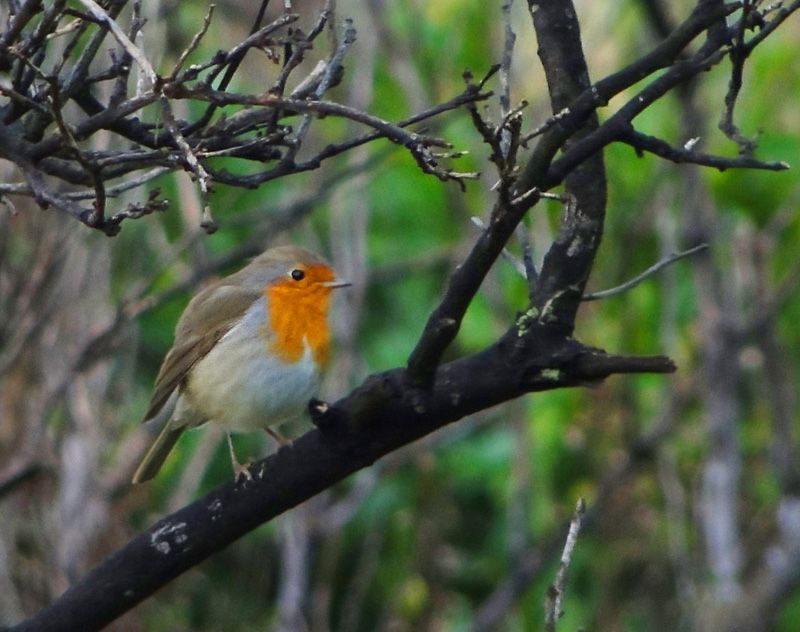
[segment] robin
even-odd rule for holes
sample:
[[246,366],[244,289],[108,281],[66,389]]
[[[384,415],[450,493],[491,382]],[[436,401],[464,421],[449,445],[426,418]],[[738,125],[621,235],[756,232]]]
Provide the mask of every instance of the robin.
[[154,477],[168,454],[184,430],[212,421],[225,428],[235,477],[251,477],[246,465],[241,465],[236,458],[231,437],[231,431],[251,431],[262,428],[277,438],[270,428],[300,415],[318,387],[322,370],[328,359],[330,334],[327,321],[331,292],[350,283],[337,279],[333,269],[320,257],[305,249],[294,246],[281,246],[267,250],[238,272],[223,278],[198,293],[189,303],[177,323],[174,344],[165,357],[157,377],[151,402],[143,422],[163,417],[167,421],[133,476],[133,483],[141,483]]

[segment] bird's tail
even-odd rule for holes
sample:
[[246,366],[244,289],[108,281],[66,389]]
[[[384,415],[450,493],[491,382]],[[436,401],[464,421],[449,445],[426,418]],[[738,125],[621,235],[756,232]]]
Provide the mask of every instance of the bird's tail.
[[145,455],[133,476],[132,481],[135,485],[151,479],[157,474],[167,456],[185,429],[184,425],[176,427],[169,422],[167,422]]

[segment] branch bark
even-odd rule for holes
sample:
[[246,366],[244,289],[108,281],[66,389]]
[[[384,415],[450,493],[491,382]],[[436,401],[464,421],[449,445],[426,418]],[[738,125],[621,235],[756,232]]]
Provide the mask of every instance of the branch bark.
[[417,392],[407,373],[402,368],[371,376],[349,396],[333,404],[313,403],[311,412],[317,426],[284,449],[252,466],[253,481],[242,484],[229,483],[161,520],[87,574],[47,608],[11,629],[18,631],[92,630],[101,628],[176,577],[266,521],[286,511],[388,453],[469,414],[529,392],[593,383],[617,372],[671,372],[675,365],[664,357],[645,358],[613,356],[557,335],[553,328],[534,324],[522,337],[514,326],[498,343],[477,354],[440,366],[424,404],[413,395]]

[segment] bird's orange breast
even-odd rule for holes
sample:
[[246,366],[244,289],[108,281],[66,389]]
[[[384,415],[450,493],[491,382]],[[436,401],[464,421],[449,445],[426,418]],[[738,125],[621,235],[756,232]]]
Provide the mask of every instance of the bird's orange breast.
[[292,363],[299,361],[305,352],[305,345],[309,346],[316,364],[321,367],[327,363],[329,353],[330,333],[327,318],[330,302],[331,288],[320,283],[334,279],[333,271],[325,265],[311,266],[306,272],[308,281],[302,285],[290,279],[269,286],[264,292],[268,300],[267,336],[270,352],[274,353],[285,362]]

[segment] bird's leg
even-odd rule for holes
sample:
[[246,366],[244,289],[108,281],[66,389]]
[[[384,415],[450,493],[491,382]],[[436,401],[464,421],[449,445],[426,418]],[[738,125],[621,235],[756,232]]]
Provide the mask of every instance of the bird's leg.
[[278,445],[278,450],[286,448],[291,447],[292,443],[292,440],[286,438],[277,431],[269,427],[265,427],[264,429],[272,438]]
[[252,480],[252,475],[248,468],[249,468],[250,462],[249,461],[244,464],[240,464],[236,456],[233,445],[231,433],[226,432],[232,465],[234,472],[234,481],[238,482],[241,476],[248,480]]

